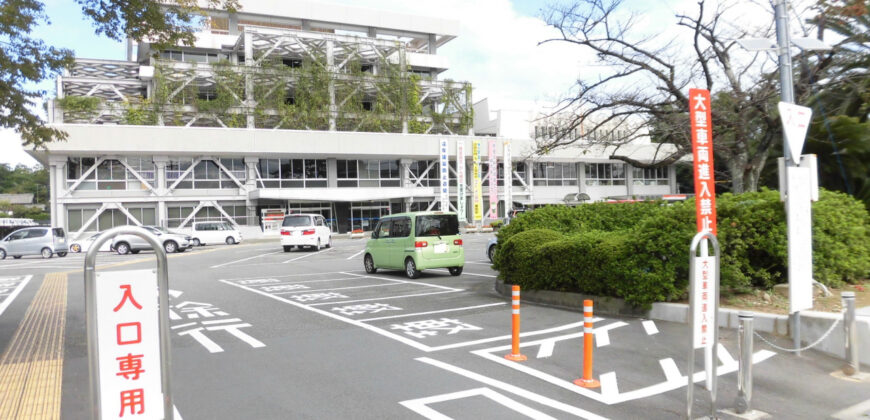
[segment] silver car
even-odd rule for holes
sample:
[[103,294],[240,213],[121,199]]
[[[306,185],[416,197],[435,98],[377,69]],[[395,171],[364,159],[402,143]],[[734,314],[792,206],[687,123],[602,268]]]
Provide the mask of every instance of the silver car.
[[[157,237],[158,242],[162,243],[166,253],[183,252],[191,247],[191,236],[184,234],[180,234],[171,232],[165,228],[156,226],[140,226]],[[129,253],[136,254],[143,250],[149,250],[153,248],[146,240],[134,235],[125,235],[115,236],[112,241],[112,249],[122,255]]]
[[5,259],[7,255],[11,256],[16,259],[20,258],[25,255],[40,255],[44,258],[51,258],[55,253],[60,257],[65,257],[68,252],[68,246],[66,240],[66,234],[63,228],[35,227],[20,229],[7,235],[0,243],[0,259]]

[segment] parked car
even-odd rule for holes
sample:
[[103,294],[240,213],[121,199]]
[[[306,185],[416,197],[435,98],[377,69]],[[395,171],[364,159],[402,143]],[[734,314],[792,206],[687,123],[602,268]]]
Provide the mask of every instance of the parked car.
[[[78,239],[71,242],[69,248],[70,252],[78,253],[87,252],[102,232],[97,233],[82,239]],[[111,251],[111,241],[106,241],[101,247],[100,251]]]
[[457,276],[462,273],[465,261],[463,242],[460,235],[457,213],[435,212],[413,212],[396,214],[382,218],[376,226],[371,238],[366,245],[364,259],[364,266],[367,273],[374,273],[380,268],[404,269],[406,276],[412,279],[418,278],[422,270],[434,268],[448,268],[451,275]]
[[331,231],[324,217],[319,214],[290,214],[284,216],[280,232],[281,242],[284,252],[290,252],[294,246],[310,248],[317,251],[324,247],[329,248],[332,246],[331,237]]
[[497,242],[498,238],[496,237],[492,237],[494,238],[490,238],[487,244],[486,250],[486,254],[490,261],[491,262],[493,262],[497,247]]
[[240,243],[242,240],[242,235],[232,224],[224,222],[206,221],[204,222],[194,222],[191,227],[189,233],[192,239],[192,246],[199,246],[207,244],[225,243],[229,245]]
[[0,259],[5,259],[7,255],[11,256],[16,259],[26,255],[40,255],[44,258],[50,258],[55,254],[61,257],[65,257],[69,251],[66,239],[66,234],[63,228],[34,227],[20,229],[13,232],[6,236],[0,243]]
[[[191,247],[191,239],[189,235],[171,232],[165,228],[156,226],[140,226],[156,236],[159,242],[161,242],[166,253],[183,252]],[[135,235],[122,234],[113,238],[111,247],[119,254],[123,255],[129,253],[137,254],[142,250],[149,250],[153,248],[146,240]]]

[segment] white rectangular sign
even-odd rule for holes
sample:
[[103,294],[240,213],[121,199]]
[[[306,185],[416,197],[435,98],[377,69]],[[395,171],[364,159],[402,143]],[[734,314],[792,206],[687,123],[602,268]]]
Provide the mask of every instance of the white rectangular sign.
[[156,270],[110,271],[96,273],[96,298],[100,393],[100,410],[102,419],[164,419],[163,396],[161,386],[161,371],[158,314],[158,291]]
[[464,140],[456,140],[456,152],[457,200],[457,206],[458,218],[460,222],[467,222],[466,211],[466,169]]
[[788,198],[787,208],[788,250],[788,268],[790,313],[812,308],[812,276],[813,266],[812,262],[811,201],[811,177],[810,168],[786,166],[787,190]]
[[510,218],[510,212],[512,209],[513,204],[512,197],[512,184],[513,174],[512,167],[511,146],[510,141],[503,141],[503,154],[504,176],[504,186],[505,216]]
[[707,256],[705,257],[696,257],[691,260],[694,265],[694,275],[692,289],[694,302],[693,315],[693,348],[711,347],[713,343],[714,318],[716,289],[715,257]]
[[498,168],[496,152],[496,139],[490,138],[488,141],[488,178],[489,212],[488,219],[494,219],[498,218]]
[[449,171],[448,148],[448,139],[441,139],[439,143],[439,178],[440,210],[445,212],[449,210],[449,206],[450,202],[449,197]]

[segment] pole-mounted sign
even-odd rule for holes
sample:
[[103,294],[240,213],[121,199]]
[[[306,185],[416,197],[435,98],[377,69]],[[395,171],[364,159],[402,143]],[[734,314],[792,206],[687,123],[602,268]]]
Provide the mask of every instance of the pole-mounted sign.
[[456,141],[456,166],[457,188],[457,209],[458,217],[460,222],[466,222],[467,218],[466,207],[466,183],[467,185],[466,175],[465,141],[461,139]]
[[[154,236],[141,227],[122,226],[102,232],[86,255],[84,271],[89,370],[92,418],[96,420],[115,419],[173,419],[173,410],[170,389],[170,360],[167,258],[162,246]],[[146,240],[153,248],[157,257],[157,270],[116,271],[96,273],[95,266],[97,252],[104,243],[119,234],[131,234]]]
[[712,232],[714,236],[717,234],[716,221],[716,208],[712,129],[710,91],[703,89],[689,89],[691,130],[692,140],[697,228],[697,232]]
[[489,219],[496,219],[498,216],[498,168],[496,152],[496,139],[491,137],[488,141],[488,172],[487,176],[488,184],[489,206]]
[[504,209],[505,213],[505,217],[510,217],[513,205],[512,188],[513,171],[512,166],[511,145],[510,141],[506,140],[503,143],[503,155],[504,177],[504,198],[505,204]]
[[481,169],[480,165],[481,161],[481,139],[474,139],[472,142],[472,160],[473,204],[473,219],[476,224],[483,219],[483,209],[481,173]]
[[440,202],[440,211],[444,212],[449,211],[450,204],[449,195],[449,171],[448,148],[448,139],[440,139],[439,144],[439,178],[440,182],[439,186]]

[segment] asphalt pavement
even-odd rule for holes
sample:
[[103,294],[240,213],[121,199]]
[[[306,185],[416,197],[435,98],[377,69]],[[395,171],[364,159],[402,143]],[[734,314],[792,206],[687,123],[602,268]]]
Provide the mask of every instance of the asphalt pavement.
[[[685,324],[605,317],[595,318],[594,375],[602,387],[589,390],[572,384],[582,373],[583,314],[523,303],[521,351],[529,359],[518,363],[503,358],[510,352],[511,304],[493,291],[495,277],[483,250],[490,235],[465,235],[466,265],[462,276],[451,277],[446,269],[426,270],[419,279],[409,280],[399,271],[380,270],[371,276],[362,269],[365,240],[336,239],[331,250],[283,252],[276,239],[230,246],[208,246],[169,256],[172,352],[172,397],[179,416],[185,419],[411,419],[614,418],[625,419],[680,418],[686,415],[688,328]],[[87,419],[89,401],[82,256],[73,254],[65,258],[0,260],[0,345],[8,362],[29,318],[38,306],[47,284],[58,285],[55,273],[64,273],[66,291],[47,295],[63,300],[62,355],[57,373],[60,418]],[[870,384],[844,380],[831,375],[843,362],[809,350],[799,357],[779,352],[755,340],[753,407],[775,418],[836,418],[837,413],[856,414],[870,401]],[[735,408],[737,356],[735,330],[721,329],[717,406],[721,410]],[[100,254],[98,271],[137,270],[156,266],[153,253],[134,255]],[[700,416],[710,411],[710,394],[703,389],[703,355],[698,351],[692,377],[696,381],[694,415]],[[15,372],[0,365],[0,379],[14,384]],[[24,407],[7,418],[23,418]],[[11,385],[0,399],[10,401]]]

